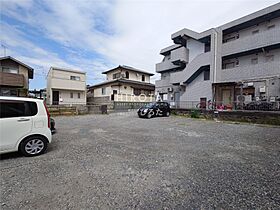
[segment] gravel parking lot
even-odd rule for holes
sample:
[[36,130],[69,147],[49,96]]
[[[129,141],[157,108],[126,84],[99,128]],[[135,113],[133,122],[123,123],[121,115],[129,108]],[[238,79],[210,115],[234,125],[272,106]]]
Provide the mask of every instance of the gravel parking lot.
[[68,117],[56,117],[57,134],[53,135],[53,142],[49,147],[48,152],[41,156],[30,158],[22,157],[16,153],[3,155],[1,162],[1,209],[140,209],[280,209],[280,128],[255,125],[220,123],[212,121],[195,120],[182,117],[173,116],[168,118],[139,119],[133,112],[124,114],[72,116]]

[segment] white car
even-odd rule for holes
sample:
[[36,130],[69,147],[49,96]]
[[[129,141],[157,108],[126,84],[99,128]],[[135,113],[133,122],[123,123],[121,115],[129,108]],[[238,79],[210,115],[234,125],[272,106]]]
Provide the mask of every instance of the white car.
[[10,97],[0,96],[0,154],[17,151],[21,152],[25,156],[32,156],[39,155],[45,152],[49,143],[51,142],[52,136],[50,126],[50,115],[43,101],[44,100],[19,97]]

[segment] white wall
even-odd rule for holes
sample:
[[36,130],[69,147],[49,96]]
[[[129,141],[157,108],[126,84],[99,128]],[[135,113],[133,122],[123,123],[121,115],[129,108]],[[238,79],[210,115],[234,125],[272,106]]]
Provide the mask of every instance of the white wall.
[[189,62],[190,62],[198,55],[202,53],[204,53],[204,43],[202,43],[193,39],[191,39],[191,38],[187,40],[187,47],[189,50]]
[[[129,80],[137,81],[142,82],[142,75],[145,75],[145,83],[150,83],[150,76],[147,74],[141,73],[137,73],[133,71],[125,70],[121,69],[117,69],[108,73],[107,74],[107,80],[109,81],[113,80],[113,74],[117,73],[121,72],[120,73],[125,75],[125,72],[128,71],[129,73]],[[121,79],[125,79],[127,78],[123,78]]]
[[183,92],[180,98],[180,101],[195,101],[199,102],[200,100],[200,98],[207,98],[207,100],[212,100],[212,84],[210,80],[206,81],[204,81],[204,73],[202,72],[198,77],[189,84],[186,87],[185,92]]
[[[86,104],[86,93],[82,91],[67,90],[57,90],[58,91],[59,91],[59,99],[60,97],[59,105],[72,104]],[[70,97],[70,93],[73,93],[73,98]],[[78,93],[80,93],[80,98],[78,98]],[[53,91],[57,91],[55,90],[53,90]],[[61,100],[62,98],[62,102]]]

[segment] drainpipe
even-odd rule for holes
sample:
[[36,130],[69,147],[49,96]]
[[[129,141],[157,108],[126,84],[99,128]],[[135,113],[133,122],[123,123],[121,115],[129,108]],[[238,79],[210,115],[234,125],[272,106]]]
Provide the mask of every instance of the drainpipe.
[[214,75],[213,81],[215,84],[217,80],[216,76],[217,78],[217,43],[218,45],[217,39],[218,33],[216,29],[214,27],[214,66],[213,64],[214,73],[213,71]]
[[[213,83],[216,83],[217,79],[216,80],[217,74],[217,41],[218,31],[214,28],[213,27],[214,33],[214,55],[213,70]],[[213,95],[217,94],[215,92],[216,92],[216,88],[215,88],[216,87],[212,88],[212,101],[215,101],[215,96]],[[213,91],[214,88],[214,92]]]

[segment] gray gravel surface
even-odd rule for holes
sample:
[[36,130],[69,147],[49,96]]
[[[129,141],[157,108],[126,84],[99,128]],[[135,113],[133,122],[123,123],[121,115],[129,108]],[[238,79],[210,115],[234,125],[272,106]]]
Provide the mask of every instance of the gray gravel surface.
[[139,119],[133,112],[124,114],[94,115],[63,117],[56,117],[57,134],[53,135],[53,141],[46,154],[36,157],[28,158],[20,156],[16,153],[3,155],[0,162],[1,170],[1,209],[280,209],[280,128],[255,125],[220,123],[212,121],[195,120],[182,117]]

